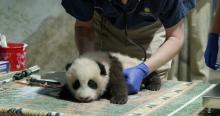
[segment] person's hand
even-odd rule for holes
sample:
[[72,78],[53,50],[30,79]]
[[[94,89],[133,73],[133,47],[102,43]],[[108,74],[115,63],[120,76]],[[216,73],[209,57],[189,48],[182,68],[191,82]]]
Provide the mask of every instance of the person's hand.
[[123,72],[127,82],[128,89],[128,93],[131,94],[137,93],[140,89],[141,85],[143,79],[147,77],[149,74],[149,68],[146,64],[142,63],[141,63],[136,66],[130,68],[124,69],[124,71]]
[[220,68],[220,65],[218,64],[217,63],[217,58],[219,46],[218,44],[219,38],[219,34],[213,33],[209,33],[208,38],[207,49],[206,47],[204,58],[205,56],[205,61],[206,65],[212,69],[216,70]]

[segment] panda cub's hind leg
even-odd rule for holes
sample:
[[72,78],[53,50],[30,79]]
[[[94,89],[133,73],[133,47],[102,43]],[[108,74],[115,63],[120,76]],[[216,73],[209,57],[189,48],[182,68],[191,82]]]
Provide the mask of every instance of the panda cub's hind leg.
[[156,72],[152,72],[149,76],[150,77],[145,78],[143,81],[143,83],[146,89],[153,91],[157,91],[160,90],[161,86],[161,81],[160,77]]

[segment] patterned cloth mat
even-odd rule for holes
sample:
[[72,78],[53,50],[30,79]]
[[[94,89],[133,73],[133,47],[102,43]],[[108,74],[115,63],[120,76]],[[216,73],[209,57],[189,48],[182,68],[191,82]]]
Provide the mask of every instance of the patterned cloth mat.
[[[129,98],[128,103],[124,105],[119,105],[111,104],[108,100],[104,99],[100,99],[99,101],[94,101],[90,103],[78,103],[70,101],[62,100],[57,97],[60,90],[59,88],[50,88],[34,87],[17,84],[13,82],[2,85],[0,85],[0,116],[15,115],[31,115],[46,116],[50,116],[89,115],[111,116],[124,115],[133,115],[131,116],[141,115],[158,116],[167,115],[187,102],[196,96],[211,85],[200,82],[194,83],[187,82],[167,81],[163,81],[161,90],[157,91],[153,91],[143,90],[135,95],[130,95]],[[192,104],[192,108],[185,108],[176,114],[190,115],[195,114],[196,110],[197,111],[202,108],[201,96],[196,104]],[[54,78],[62,81],[64,77],[64,73],[60,72],[56,72],[54,73],[48,73],[42,76],[44,78]]]

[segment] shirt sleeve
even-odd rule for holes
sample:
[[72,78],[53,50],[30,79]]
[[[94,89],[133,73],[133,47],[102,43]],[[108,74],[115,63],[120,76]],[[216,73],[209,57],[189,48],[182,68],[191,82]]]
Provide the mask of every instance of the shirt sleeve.
[[188,14],[189,11],[195,7],[196,1],[194,0],[164,0],[166,1],[163,6],[161,10],[161,13],[159,14],[159,18],[162,23],[163,24],[165,28],[169,28],[175,25]]
[[72,16],[81,21],[88,21],[92,19],[94,10],[94,4],[92,0],[62,0],[61,5],[62,3],[62,5],[66,11],[68,13]]

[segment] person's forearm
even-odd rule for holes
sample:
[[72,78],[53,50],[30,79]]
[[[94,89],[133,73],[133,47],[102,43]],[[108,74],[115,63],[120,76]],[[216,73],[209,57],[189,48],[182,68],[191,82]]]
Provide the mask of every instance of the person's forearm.
[[85,26],[80,24],[76,22],[75,27],[75,39],[76,45],[80,54],[90,51],[94,51],[95,49],[94,45],[95,43],[95,33],[93,27],[94,26]]
[[156,52],[156,53],[151,56],[146,62],[146,63],[149,67],[151,72],[155,70],[173,58],[178,52],[182,46],[183,41],[179,39],[174,37],[170,37]]
[[166,63],[174,57],[178,53],[182,46],[184,41],[184,28],[182,20],[178,25],[177,23],[177,27],[174,28],[178,28],[173,31],[168,32],[168,35],[173,35],[171,36],[167,36],[167,38],[166,40],[160,48],[145,62],[149,67],[151,72],[157,69]]
[[211,28],[211,32],[214,33],[220,33],[220,1],[218,1],[218,7],[216,11],[216,15],[214,16],[213,23]]

